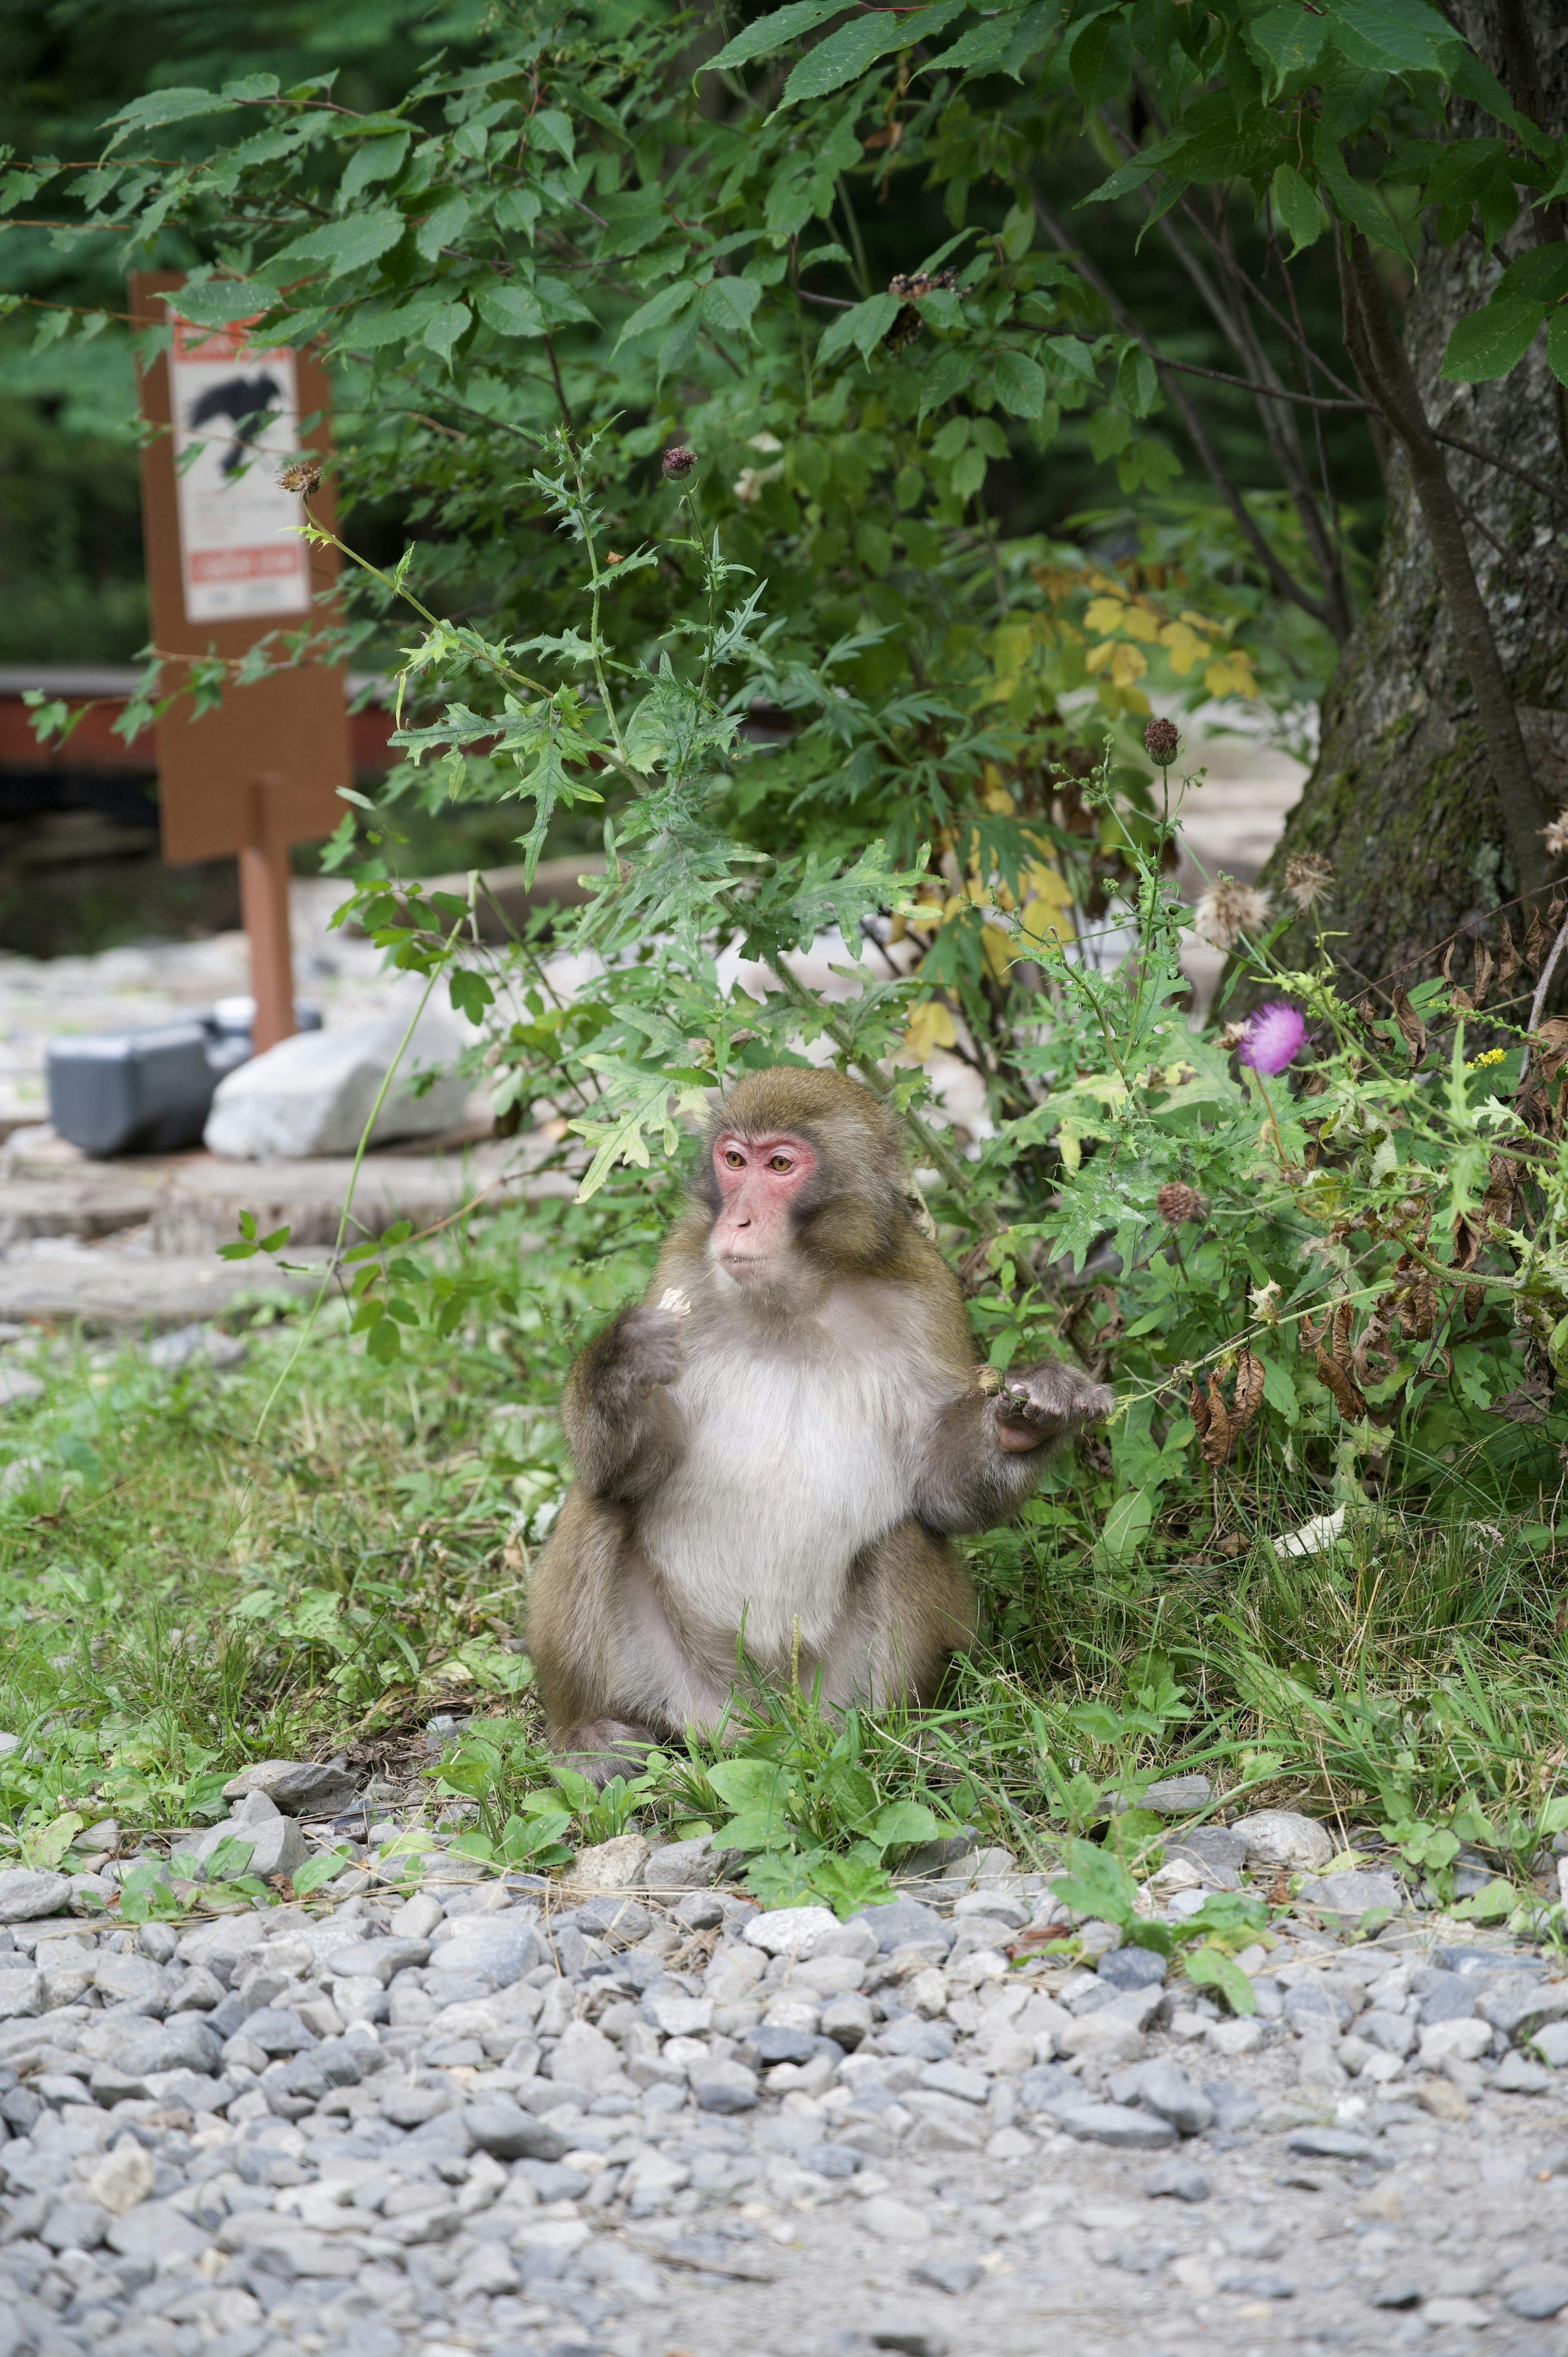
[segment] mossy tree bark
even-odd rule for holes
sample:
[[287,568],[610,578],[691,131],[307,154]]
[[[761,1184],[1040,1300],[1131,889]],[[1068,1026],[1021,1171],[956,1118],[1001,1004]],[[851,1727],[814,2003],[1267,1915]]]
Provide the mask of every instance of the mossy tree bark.
[[[1346,647],[1323,703],[1320,756],[1263,880],[1277,888],[1291,857],[1311,850],[1332,860],[1337,878],[1326,923],[1348,985],[1414,984],[1459,930],[1501,939],[1493,912],[1563,869],[1539,847],[1539,828],[1568,801],[1568,488],[1556,384],[1546,364],[1544,334],[1509,377],[1472,386],[1441,382],[1437,371],[1454,322],[1485,301],[1507,261],[1557,228],[1522,211],[1518,224],[1489,259],[1471,233],[1448,253],[1428,238],[1404,327],[1404,355],[1429,426],[1508,461],[1498,467],[1443,441],[1438,446],[1501,672],[1487,678],[1476,652],[1440,512],[1435,517],[1428,453],[1391,436],[1387,447],[1388,519],[1374,598]],[[1568,29],[1558,0],[1469,0],[1451,12],[1517,100],[1555,135],[1568,121]],[[1529,770],[1499,780],[1497,696],[1500,687],[1516,715]],[[1538,77],[1533,94],[1521,89],[1521,27]],[[1287,959],[1308,952],[1305,926],[1281,946]],[[1459,950],[1452,977],[1469,984],[1469,952]]]

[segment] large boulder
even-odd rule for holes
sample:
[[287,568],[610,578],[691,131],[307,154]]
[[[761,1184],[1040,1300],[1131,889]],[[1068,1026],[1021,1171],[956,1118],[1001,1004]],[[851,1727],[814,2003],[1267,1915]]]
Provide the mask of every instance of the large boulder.
[[[406,1017],[391,1016],[324,1031],[298,1033],[227,1074],[218,1086],[204,1134],[205,1145],[215,1154],[245,1160],[353,1154],[406,1028]],[[457,1126],[464,1118],[468,1085],[451,1070],[468,1036],[447,1017],[429,1010],[422,1017],[372,1130],[371,1144],[433,1135]],[[414,1093],[413,1082],[433,1071],[437,1076],[423,1093]]]

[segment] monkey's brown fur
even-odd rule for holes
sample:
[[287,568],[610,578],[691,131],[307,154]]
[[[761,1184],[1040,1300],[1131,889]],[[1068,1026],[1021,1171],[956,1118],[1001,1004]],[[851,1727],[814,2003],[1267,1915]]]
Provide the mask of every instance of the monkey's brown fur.
[[[915,1224],[906,1193],[899,1123],[863,1088],[833,1072],[782,1067],[744,1076],[714,1117],[688,1211],[671,1231],[647,1296],[581,1353],[569,1376],[563,1414],[578,1478],[533,1576],[529,1635],[553,1745],[602,1775],[627,1762],[629,1748],[720,1719],[736,1674],[737,1641],[766,1674],[820,1679],[829,1703],[930,1700],[949,1653],[972,1634],[974,1596],[948,1534],[983,1529],[1013,1515],[1034,1487],[1047,1450],[1028,1448],[1031,1430],[1048,1437],[1108,1411],[1112,1396],[1075,1369],[1051,1364],[1010,1376],[1003,1398],[982,1397],[972,1386],[973,1348],[958,1279]],[[793,1240],[767,1283],[738,1287],[708,1252],[721,1198],[713,1143],[720,1135],[761,1141],[787,1135],[807,1140],[818,1161],[790,1209]],[[661,1306],[672,1293],[690,1301],[689,1315]]]

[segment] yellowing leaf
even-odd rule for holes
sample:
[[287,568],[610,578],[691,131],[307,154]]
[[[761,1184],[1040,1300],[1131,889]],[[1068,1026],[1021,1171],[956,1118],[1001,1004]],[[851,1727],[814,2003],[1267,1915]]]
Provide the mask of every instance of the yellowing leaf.
[[1208,633],[1211,637],[1219,636],[1222,626],[1193,609],[1183,609],[1178,619],[1197,631]]
[[987,963],[999,980],[1005,979],[1011,963],[1015,953],[1012,939],[994,926],[987,925],[982,930],[982,947]]
[[1015,808],[1014,796],[1005,785],[1000,770],[994,763],[986,763],[983,772],[983,807],[995,814],[1011,815]]
[[1121,643],[1113,647],[1110,666],[1112,683],[1118,688],[1129,688],[1147,673],[1147,661],[1136,646]]
[[1135,640],[1147,643],[1155,641],[1161,632],[1158,616],[1143,606],[1132,605],[1122,614],[1122,626],[1129,636]]
[[1116,650],[1115,642],[1106,640],[1090,648],[1085,654],[1085,668],[1091,677],[1103,669]]
[[915,1061],[924,1064],[937,1048],[951,1048],[956,1044],[957,1035],[953,1016],[949,1008],[939,1000],[930,999],[912,1007],[904,1035],[904,1046]]
[[1172,669],[1179,675],[1186,675],[1209,651],[1206,640],[1185,620],[1166,624],[1158,633],[1160,642],[1166,650]]
[[1204,676],[1208,690],[1215,695],[1236,694],[1253,698],[1258,693],[1257,683],[1249,656],[1241,650],[1231,650],[1207,665]]
[[1076,1174],[1081,1163],[1081,1148],[1079,1137],[1064,1124],[1058,1129],[1058,1151],[1063,1164],[1069,1173]]
[[1102,596],[1092,598],[1086,611],[1085,619],[1087,627],[1092,630],[1106,633],[1116,630],[1126,618],[1127,608],[1119,599]]
[[1040,900],[1059,908],[1070,907],[1073,898],[1072,889],[1059,871],[1048,864],[1039,863],[1026,870],[1022,880],[1026,900]]

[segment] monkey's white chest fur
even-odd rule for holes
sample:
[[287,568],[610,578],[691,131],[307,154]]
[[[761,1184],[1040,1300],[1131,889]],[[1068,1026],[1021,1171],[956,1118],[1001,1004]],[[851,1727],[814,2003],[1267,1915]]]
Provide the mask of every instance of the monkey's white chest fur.
[[868,1351],[864,1331],[844,1348],[826,1319],[799,1354],[741,1325],[707,1331],[697,1342],[672,1393],[686,1436],[682,1458],[639,1515],[644,1548],[683,1625],[733,1671],[735,1634],[744,1622],[747,1654],[770,1672],[787,1670],[798,1629],[800,1652],[809,1657],[827,1647],[844,1605],[844,1579],[857,1555],[908,1515],[916,1472],[939,1402],[922,1393],[899,1336]]

